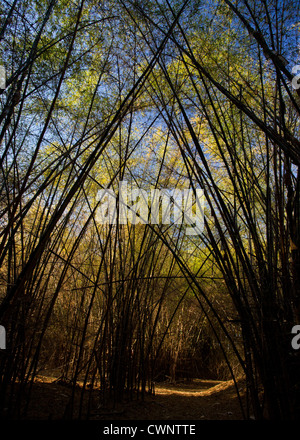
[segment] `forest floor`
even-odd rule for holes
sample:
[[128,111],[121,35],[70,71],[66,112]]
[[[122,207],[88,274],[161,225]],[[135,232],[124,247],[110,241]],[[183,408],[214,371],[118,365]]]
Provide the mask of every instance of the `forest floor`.
[[[155,384],[155,394],[146,394],[144,400],[131,400],[124,398],[122,402],[113,405],[108,403],[104,406],[99,404],[99,391],[92,390],[92,402],[89,419],[98,420],[227,420],[242,420],[243,416],[233,381],[222,381],[194,379],[189,381],[184,381],[173,384],[166,382]],[[53,378],[42,376],[33,385],[29,406],[25,418],[31,420],[68,419],[68,405],[72,391],[70,386],[60,383]],[[78,386],[75,393],[74,406],[76,415],[82,387]],[[245,381],[239,381],[239,390],[242,400],[245,404]],[[84,397],[84,407],[87,403],[87,397]]]

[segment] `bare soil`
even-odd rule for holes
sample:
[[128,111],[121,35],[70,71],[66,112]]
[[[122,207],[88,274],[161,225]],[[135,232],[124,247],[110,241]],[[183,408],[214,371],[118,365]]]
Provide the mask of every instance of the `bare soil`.
[[[116,404],[108,403],[104,406],[101,399],[99,390],[93,390],[84,394],[82,419],[86,417],[88,401],[90,396],[90,402],[89,419],[96,420],[243,420],[242,411],[233,381],[220,381],[195,379],[188,382],[185,381],[173,384],[167,382],[155,384],[155,394],[146,394],[143,400],[134,398],[133,400],[125,397]],[[43,376],[37,379],[33,385],[31,396],[26,415],[21,418],[32,420],[48,420],[69,419],[70,398],[72,394],[72,388],[66,384],[59,382],[53,378]],[[77,415],[82,388],[78,385],[74,397],[74,408],[73,417]],[[239,384],[239,391],[243,402],[245,403],[245,386],[243,380]]]

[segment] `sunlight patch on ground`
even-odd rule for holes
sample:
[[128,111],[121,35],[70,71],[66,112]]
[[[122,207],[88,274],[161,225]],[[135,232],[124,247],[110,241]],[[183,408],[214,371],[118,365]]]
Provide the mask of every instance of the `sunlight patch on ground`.
[[[197,384],[197,390],[195,390],[195,384],[192,384],[185,389],[183,389],[182,384],[174,385],[157,385],[155,388],[155,393],[158,395],[167,395],[172,394],[192,397],[209,396],[215,393],[220,392],[230,387],[234,384],[233,379],[228,381],[215,381],[216,384],[211,386],[207,389],[207,382],[212,383],[212,381],[199,381]],[[200,389],[202,384],[204,389]]]

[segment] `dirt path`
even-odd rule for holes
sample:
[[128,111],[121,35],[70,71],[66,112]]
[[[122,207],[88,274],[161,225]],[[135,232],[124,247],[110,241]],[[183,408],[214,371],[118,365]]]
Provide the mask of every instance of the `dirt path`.
[[[176,384],[164,383],[156,384],[155,395],[146,395],[144,400],[124,401],[113,408],[108,405],[104,407],[99,406],[97,390],[93,391],[94,395],[90,419],[97,420],[220,420],[242,420],[243,417],[233,382],[229,381],[217,381],[196,379],[188,383],[184,382]],[[67,415],[68,402],[72,393],[70,387],[57,383],[49,378],[41,378],[34,384],[31,400],[26,418],[31,419],[60,419]],[[240,390],[244,400],[244,388],[242,383]],[[79,400],[80,390],[78,386],[76,400]]]
[[[195,380],[190,384],[181,383],[174,385],[166,383],[157,385],[155,396],[148,396],[145,402],[130,402],[124,409],[124,413],[120,415],[120,419],[171,420],[235,420],[242,420],[243,417],[237,396],[233,382],[231,381],[222,382],[218,381]],[[101,413],[97,416],[101,419]]]

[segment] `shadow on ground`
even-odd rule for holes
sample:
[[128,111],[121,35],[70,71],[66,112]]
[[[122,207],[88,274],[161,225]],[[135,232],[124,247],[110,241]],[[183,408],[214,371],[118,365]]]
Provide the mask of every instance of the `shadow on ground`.
[[[124,398],[122,402],[116,404],[108,403],[104,406],[101,402],[100,391],[95,390],[86,391],[83,397],[81,418],[86,418],[88,405],[90,405],[88,418],[95,420],[234,420],[240,420],[244,418],[234,384],[230,381],[196,380],[173,384],[167,382],[156,384],[155,395],[147,394],[143,400],[131,400]],[[68,384],[57,382],[52,378],[40,377],[33,385],[29,404],[27,409],[26,416],[21,416],[22,419],[35,420],[45,420],[70,419],[70,401],[72,394],[72,388]],[[82,388],[77,385],[74,396],[74,416],[77,417],[80,400],[82,396]],[[6,408],[7,418],[17,418],[11,401],[11,407]],[[245,390],[244,381],[239,381],[239,390],[243,401],[245,404]],[[18,395],[18,386],[13,392],[14,400]],[[25,395],[24,402],[27,400]]]

